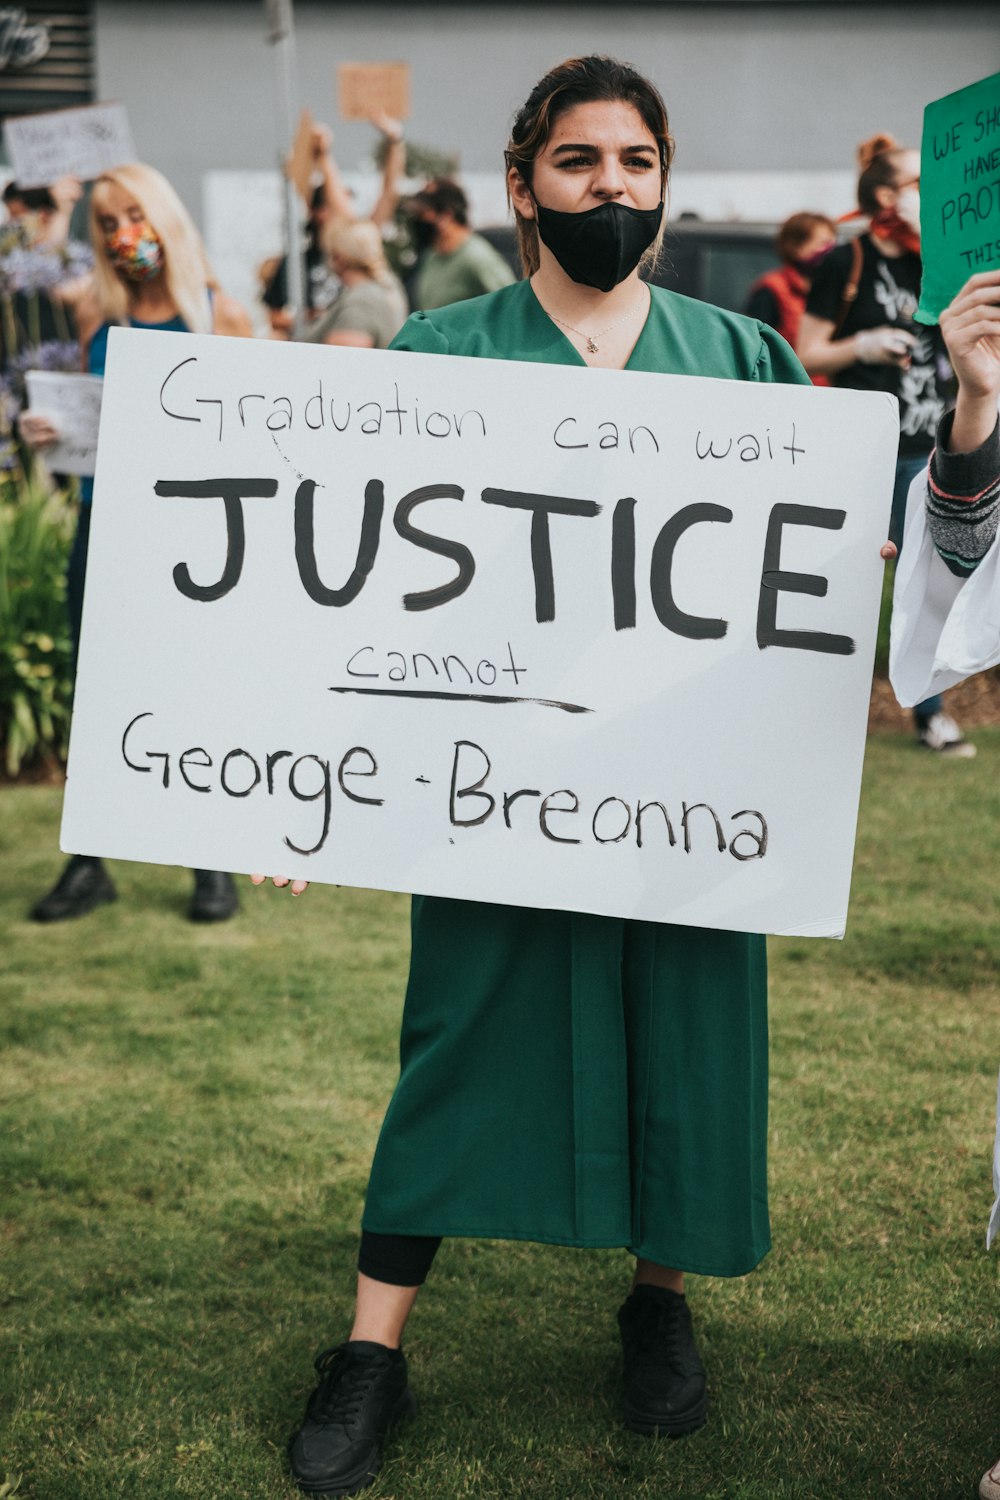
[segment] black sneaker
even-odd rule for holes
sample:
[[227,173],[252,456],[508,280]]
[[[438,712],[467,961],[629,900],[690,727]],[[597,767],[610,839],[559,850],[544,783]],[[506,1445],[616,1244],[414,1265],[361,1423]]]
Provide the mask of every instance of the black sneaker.
[[624,1353],[624,1414],[626,1427],[640,1433],[678,1437],[702,1427],[706,1419],[708,1402],[704,1370],[693,1338],[691,1316],[683,1294],[642,1283],[634,1289],[617,1314]]
[[68,862],[54,887],[36,902],[29,914],[32,920],[45,923],[61,921],[82,916],[99,906],[117,900],[117,891],[100,858],[74,854]]
[[308,1494],[355,1495],[373,1483],[380,1465],[379,1443],[391,1427],[415,1413],[415,1402],[407,1383],[407,1367],[404,1353],[373,1342],[353,1341],[322,1352],[314,1362],[322,1379],[308,1401],[304,1423],[291,1442],[289,1452],[292,1474],[299,1488]]
[[225,872],[194,870],[195,885],[188,911],[189,919],[196,922],[210,922],[226,920],[234,916],[240,906],[235,884],[231,875]]

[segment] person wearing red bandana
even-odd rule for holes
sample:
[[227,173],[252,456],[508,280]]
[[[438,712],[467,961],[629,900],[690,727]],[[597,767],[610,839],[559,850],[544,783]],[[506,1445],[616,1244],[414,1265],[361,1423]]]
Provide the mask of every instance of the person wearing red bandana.
[[[922,271],[920,252],[920,152],[900,145],[892,136],[880,133],[859,145],[858,212],[869,219],[868,231],[830,253],[815,271],[799,333],[797,351],[809,375],[827,374],[834,386],[890,393],[899,401],[900,434],[889,536],[901,548],[907,491],[913,478],[924,469],[934,445],[939,422],[953,402],[953,375],[940,329],[915,323]],[[946,757],[969,757],[976,752],[952,717],[945,712],[939,694],[914,706],[915,729],[921,745]]]

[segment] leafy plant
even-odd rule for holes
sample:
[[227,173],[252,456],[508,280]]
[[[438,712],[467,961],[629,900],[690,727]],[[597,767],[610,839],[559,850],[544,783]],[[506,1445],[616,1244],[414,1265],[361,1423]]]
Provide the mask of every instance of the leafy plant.
[[46,757],[66,755],[72,693],[72,647],[66,609],[65,567],[73,528],[73,510],[64,492],[50,492],[33,478],[10,480],[0,494],[0,749],[7,774],[15,777],[25,764]]

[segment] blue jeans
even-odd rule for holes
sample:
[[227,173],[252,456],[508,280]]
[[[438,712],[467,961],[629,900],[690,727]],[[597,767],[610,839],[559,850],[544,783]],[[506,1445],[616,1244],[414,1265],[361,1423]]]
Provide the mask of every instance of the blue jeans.
[[[901,552],[902,548],[907,496],[912,480],[927,467],[928,455],[910,454],[897,457],[889,532],[889,538]],[[933,715],[941,711],[943,706],[941,695],[935,695],[914,706],[913,713],[917,728],[923,727]]]

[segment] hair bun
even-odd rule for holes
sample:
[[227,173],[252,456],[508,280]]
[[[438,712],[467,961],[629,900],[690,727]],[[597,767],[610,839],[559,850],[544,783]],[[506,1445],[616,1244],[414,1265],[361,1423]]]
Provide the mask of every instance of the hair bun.
[[863,173],[869,168],[876,158],[889,152],[899,149],[899,143],[891,134],[883,132],[875,135],[860,144],[857,149],[857,155],[859,170]]

